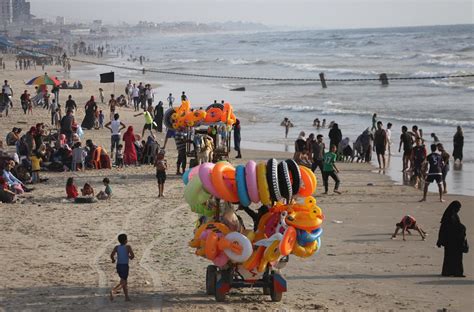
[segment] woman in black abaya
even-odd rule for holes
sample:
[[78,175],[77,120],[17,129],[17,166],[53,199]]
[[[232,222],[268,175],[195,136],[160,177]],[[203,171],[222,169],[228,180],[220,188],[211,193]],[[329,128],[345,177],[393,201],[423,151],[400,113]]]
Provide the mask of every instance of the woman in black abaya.
[[95,101],[94,96],[91,96],[90,100],[86,103],[85,108],[85,112],[86,114],[82,122],[81,127],[84,129],[90,130],[90,129],[94,128],[95,124],[96,114],[97,108],[98,110],[97,105]]
[[458,214],[462,204],[458,201],[453,201],[447,208],[442,216],[437,245],[439,247],[444,246],[444,261],[441,276],[447,276],[464,277],[462,258],[462,254],[468,252],[468,247],[466,237],[466,228],[460,221]]
[[161,133],[163,130],[163,120],[164,112],[163,105],[162,101],[159,101],[158,105],[155,107],[154,112],[154,121],[156,125],[154,125],[154,127],[156,130],[156,131]]

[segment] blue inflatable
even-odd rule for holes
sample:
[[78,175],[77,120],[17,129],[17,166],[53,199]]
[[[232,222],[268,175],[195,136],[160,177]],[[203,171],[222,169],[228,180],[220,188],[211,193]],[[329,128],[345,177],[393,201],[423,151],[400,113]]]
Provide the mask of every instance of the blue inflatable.
[[236,173],[235,178],[237,186],[237,191],[240,202],[240,204],[246,207],[250,206],[251,202],[250,197],[249,197],[246,183],[245,172],[245,167],[242,165],[238,165],[236,168]]

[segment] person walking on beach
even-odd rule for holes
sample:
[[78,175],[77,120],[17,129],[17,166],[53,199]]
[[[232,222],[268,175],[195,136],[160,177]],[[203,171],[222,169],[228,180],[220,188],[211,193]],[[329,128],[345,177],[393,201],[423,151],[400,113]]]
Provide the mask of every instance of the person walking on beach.
[[[129,273],[129,260],[134,260],[135,256],[131,246],[126,243],[128,243],[128,239],[126,234],[119,234],[118,239],[120,245],[115,246],[110,256],[112,263],[118,262],[116,263],[116,271],[120,278],[120,283],[113,287],[110,293],[110,300],[113,300],[114,295],[118,293],[122,288],[125,296],[125,301],[130,301],[127,282],[128,277]],[[115,257],[117,254],[117,261],[116,261]]]
[[174,104],[175,99],[172,95],[172,93],[169,93],[169,95],[167,99],[169,106],[169,108],[172,108],[173,106],[173,102]]
[[401,152],[402,144],[403,146],[403,167],[402,171],[404,172],[409,169],[409,164],[411,161],[412,152],[413,146],[413,141],[412,137],[410,133],[408,133],[408,130],[406,126],[402,126],[401,131],[402,129],[402,132],[400,136],[400,140],[399,147],[398,151]]
[[426,160],[426,156],[427,154],[426,149],[422,142],[421,138],[417,138],[416,141],[415,146],[412,150],[413,167],[413,171],[415,180],[414,188],[418,188],[420,180],[421,180],[424,173],[422,169]]
[[114,153],[114,149],[118,148],[119,143],[120,145],[121,131],[126,128],[126,125],[122,122],[120,121],[120,117],[118,113],[114,114],[114,120],[107,123],[103,126],[111,131],[111,154],[113,157]]
[[111,94],[111,97],[109,101],[108,105],[110,109],[110,120],[113,120],[113,116],[115,115],[116,105],[117,107],[117,102],[114,96],[114,94]]
[[131,97],[132,97],[134,105],[134,110],[137,111],[139,110],[139,101],[140,89],[134,84],[133,83],[132,93]]
[[396,228],[394,233],[391,238],[392,239],[396,239],[397,234],[399,230],[402,230],[402,233],[403,241],[405,241],[405,232],[407,232],[411,235],[410,231],[408,230],[414,230],[418,231],[423,241],[426,239],[426,233],[416,222],[415,218],[409,215],[405,215],[400,222],[396,224]]
[[[175,138],[175,142],[178,153],[177,158],[177,162],[176,166],[177,170],[176,175],[181,175],[185,173],[187,163],[186,148],[186,135],[182,133],[176,133]],[[182,172],[179,170],[182,169]]]
[[376,152],[378,164],[379,164],[379,169],[385,169],[386,164],[385,153],[386,148],[388,141],[386,132],[383,128],[383,125],[381,121],[377,121],[377,129],[374,134],[374,151]]
[[337,150],[336,145],[331,145],[330,151],[324,154],[323,166],[323,170],[322,174],[323,178],[323,182],[325,190],[324,194],[328,194],[328,179],[330,175],[334,179],[335,183],[334,193],[341,194],[338,189],[340,184],[340,180],[337,174],[339,171],[335,164],[337,156],[336,154]]
[[[340,129],[339,128],[337,123],[334,123],[328,135],[330,139],[330,146],[334,145],[335,147],[336,145],[336,152],[337,152],[337,148],[342,139],[342,133]],[[338,152],[342,152],[343,151],[338,151]]]
[[165,151],[163,150],[158,150],[154,165],[156,169],[156,175],[158,186],[158,190],[159,192],[158,197],[163,197],[164,187],[164,186],[166,179],[167,162],[164,156],[165,156]]
[[458,277],[465,277],[462,262],[463,253],[468,253],[469,249],[468,243],[466,237],[466,227],[461,222],[458,213],[461,208],[461,203],[457,200],[450,203],[446,209],[442,217],[437,244],[438,248],[444,247],[444,260],[441,275],[447,277],[451,276]]
[[463,130],[461,126],[457,126],[457,130],[453,138],[453,149],[454,147],[453,154],[454,161],[455,163],[457,159],[458,160],[462,163],[463,157],[463,151],[464,139]]
[[442,143],[438,143],[437,146],[439,152],[440,152],[442,160],[444,165],[442,171],[443,191],[444,194],[447,194],[447,187],[446,178],[447,174],[449,171],[450,167],[449,163],[450,157],[449,153],[446,152]]
[[317,168],[319,168],[322,174],[323,170],[323,162],[325,151],[325,144],[323,141],[323,135],[319,134],[316,138],[316,143],[315,141],[312,145],[312,157],[313,162],[312,164],[312,168],[311,168],[314,173]]
[[281,126],[285,127],[285,138],[287,138],[289,132],[289,128],[292,127],[293,127],[293,125],[289,119],[286,116],[282,122],[281,121]]
[[187,95],[186,97],[185,91],[183,91],[181,97],[181,101],[185,101],[188,100]]
[[72,95],[70,95],[69,94],[68,99],[65,104],[65,109],[67,113],[68,110],[75,111],[77,108],[76,102],[72,99]]
[[391,150],[392,140],[391,141],[392,134],[391,130],[392,126],[392,123],[388,122],[390,123],[387,123],[387,129],[384,131],[386,131],[387,141],[387,147],[388,155],[390,158],[391,154]]
[[373,131],[377,129],[376,124],[377,126],[377,119],[376,121],[377,115],[375,112],[372,117],[372,126],[371,131]]
[[153,118],[150,112],[146,110],[142,113],[140,113],[133,116],[136,117],[142,115],[143,115],[145,119],[145,123],[142,130],[142,138],[144,138],[144,136],[145,130],[149,130],[152,138],[155,139],[155,137],[153,133],[153,129],[154,123]]
[[429,154],[427,158],[429,165],[429,169],[425,183],[423,197],[420,202],[426,201],[427,192],[430,183],[434,181],[438,184],[440,202],[444,202],[443,196],[442,179],[443,162],[440,154],[436,153],[437,147],[434,143],[431,147],[431,154]]
[[4,84],[2,87],[3,92],[6,96],[6,104],[10,106],[10,108],[13,108],[13,102],[12,100],[14,95],[12,87],[9,84],[7,79],[6,81],[5,79]]

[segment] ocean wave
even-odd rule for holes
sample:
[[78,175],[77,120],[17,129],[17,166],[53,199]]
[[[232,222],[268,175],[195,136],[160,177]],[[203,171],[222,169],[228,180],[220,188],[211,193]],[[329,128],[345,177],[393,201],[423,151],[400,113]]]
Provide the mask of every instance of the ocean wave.
[[193,59],[170,59],[169,62],[180,63],[194,63],[203,62],[203,60]]
[[474,68],[474,62],[458,61],[450,61],[435,59],[430,59],[423,63],[425,65],[434,66],[432,65],[445,67],[464,68]]
[[[347,115],[368,116],[372,116],[373,112],[371,111],[356,110],[348,109],[319,106],[297,105],[268,105],[268,107],[275,108],[281,110],[297,112],[317,112],[321,115]],[[434,125],[451,126],[456,126],[460,125],[467,128],[474,128],[474,121],[466,120],[460,120],[437,118],[408,117],[395,116],[380,114],[378,114],[381,119],[410,123],[421,123]],[[333,102],[328,101],[323,104],[329,103]]]
[[229,60],[229,63],[233,65],[264,65],[270,63],[267,61],[258,59],[256,60],[237,59],[233,59]]
[[379,73],[369,70],[362,70],[343,68],[326,68],[316,64],[304,63],[277,62],[275,64],[280,66],[293,68],[300,71],[311,72],[320,72],[351,75],[365,76],[369,76],[378,75]]

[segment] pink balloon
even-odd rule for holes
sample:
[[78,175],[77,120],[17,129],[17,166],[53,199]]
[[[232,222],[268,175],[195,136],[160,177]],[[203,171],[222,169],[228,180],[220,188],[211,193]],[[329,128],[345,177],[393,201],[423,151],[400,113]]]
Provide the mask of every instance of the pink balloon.
[[217,266],[222,268],[222,267],[226,265],[229,260],[228,256],[223,252],[220,252],[216,257],[215,259],[214,257],[213,263]]
[[189,182],[192,178],[192,177],[199,173],[199,171],[200,165],[193,167],[190,172],[188,178]]

